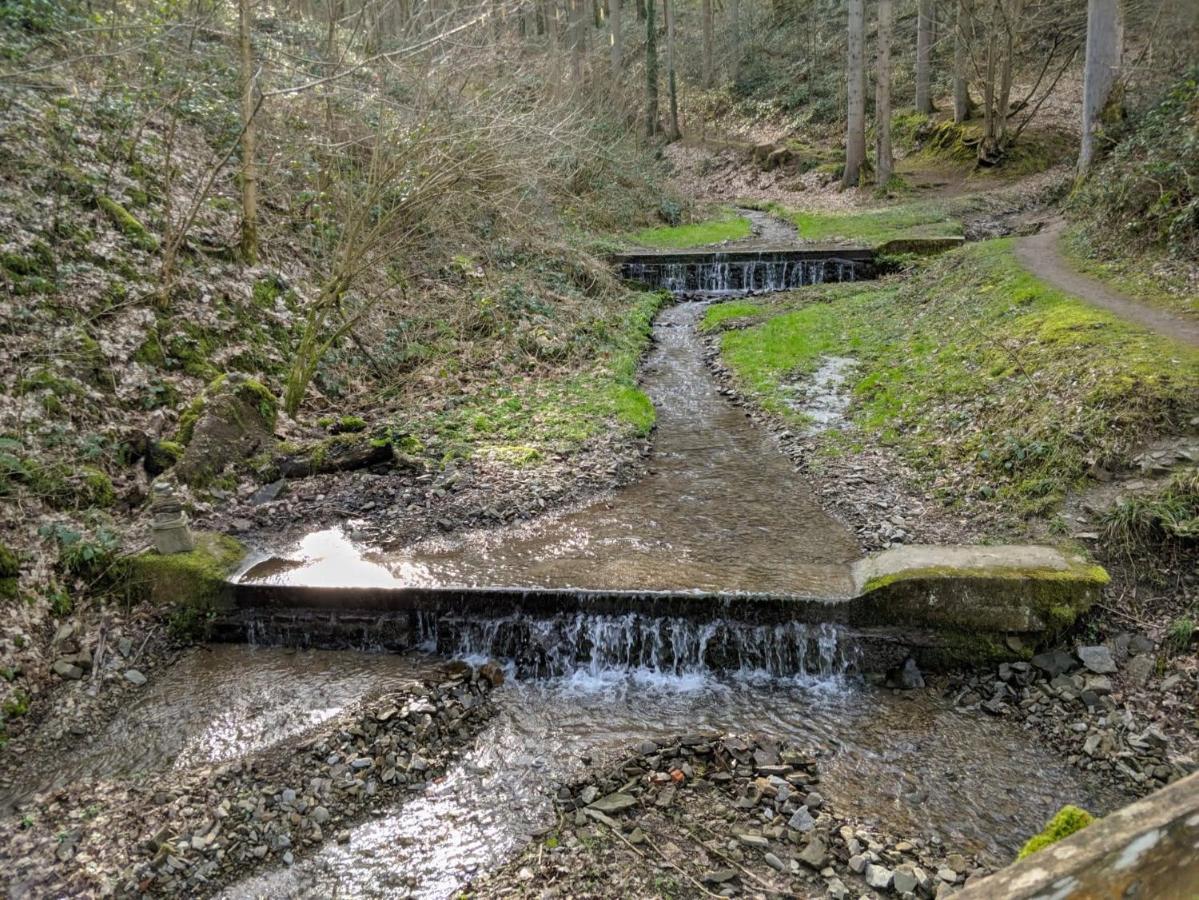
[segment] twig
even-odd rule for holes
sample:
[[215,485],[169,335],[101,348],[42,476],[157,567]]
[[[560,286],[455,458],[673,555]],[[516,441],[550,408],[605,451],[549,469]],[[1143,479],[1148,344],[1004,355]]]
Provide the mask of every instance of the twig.
[[[778,887],[765,880],[736,860],[726,855],[721,851],[706,844],[686,826],[679,823],[680,828],[709,851],[715,854],[726,862],[740,869],[752,879],[771,891],[777,891]],[[701,824],[697,826],[709,833],[713,839],[719,840],[719,836]]]
[[[666,865],[676,870],[695,886],[704,896],[717,897],[722,896],[706,889],[700,882],[674,862],[666,857],[664,853],[654,844],[647,839],[647,844],[661,859]],[[627,846],[631,850],[643,859],[647,856],[628,840],[615,828],[610,828],[611,833]]]

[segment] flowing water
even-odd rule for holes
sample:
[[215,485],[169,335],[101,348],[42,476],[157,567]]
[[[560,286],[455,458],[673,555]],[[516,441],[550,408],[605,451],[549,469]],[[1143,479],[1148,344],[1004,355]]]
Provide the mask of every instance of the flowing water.
[[[278,866],[228,888],[226,897],[449,897],[472,876],[498,865],[553,820],[549,799],[557,783],[581,774],[583,754],[602,760],[643,739],[709,731],[775,734],[824,751],[821,791],[841,811],[878,824],[896,834],[940,840],[1002,860],[1063,803],[1074,802],[1099,812],[1110,808],[1113,798],[1091,792],[1062,760],[1038,747],[1025,733],[1001,721],[961,713],[922,692],[902,695],[869,687],[838,673],[838,650],[826,642],[826,674],[774,679],[748,670],[739,677],[717,677],[697,669],[681,674],[657,672],[632,659],[607,666],[584,664],[557,678],[509,681],[494,693],[498,715],[443,780],[393,812],[355,827],[348,844],[328,843],[290,867]],[[238,645],[196,651],[154,681],[75,769],[76,773],[115,774],[168,770],[252,753],[332,716],[352,700],[433,674],[439,662],[435,657],[318,651],[298,652]]]
[[851,594],[847,563],[860,555],[854,536],[821,509],[808,487],[770,437],[723,397],[702,358],[702,345],[695,327],[706,306],[701,302],[682,302],[662,311],[654,325],[654,347],[643,369],[643,387],[655,403],[657,414],[652,470],[637,482],[577,509],[546,515],[522,526],[481,530],[430,539],[412,546],[382,551],[358,551],[333,531],[314,535],[279,558],[262,561],[241,577],[247,583],[365,586],[577,588],[581,589],[758,592],[790,596],[841,597]]
[[697,292],[716,296],[792,290],[802,287],[830,282],[852,281],[856,277],[857,265],[851,260],[833,258],[817,259],[793,259],[782,253],[763,253],[755,259],[730,258],[727,254],[716,252],[703,261],[638,261],[625,264],[621,270],[624,277],[675,293]]

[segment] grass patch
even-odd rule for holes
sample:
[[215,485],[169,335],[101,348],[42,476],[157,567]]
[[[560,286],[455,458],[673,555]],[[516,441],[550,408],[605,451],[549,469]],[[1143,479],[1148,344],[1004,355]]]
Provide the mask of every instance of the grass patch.
[[878,246],[891,240],[908,237],[952,237],[962,235],[962,226],[960,222],[948,216],[942,208],[928,204],[905,204],[899,206],[847,213],[829,213],[798,211],[789,213],[787,217],[796,225],[802,240],[852,240]]
[[[773,413],[798,422],[786,403],[785,384],[815,369],[828,353],[857,357],[851,414],[862,439],[895,446],[949,505],[991,503],[1000,511],[1025,517],[1048,515],[1094,464],[1116,464],[1151,435],[1176,431],[1199,411],[1199,354],[1076,301],[1031,277],[1016,263],[1010,238],[972,245],[920,265],[906,280],[808,289],[779,301],[791,308],[753,327],[725,332],[721,340],[722,353],[740,381]],[[820,438],[831,454],[845,438],[831,433]]]
[[717,217],[685,225],[658,227],[644,229],[630,236],[630,240],[638,246],[669,249],[693,247],[743,239],[751,235],[750,221],[729,208],[724,208]]
[[1020,851],[1017,858],[1022,859],[1073,834],[1092,823],[1094,819],[1087,811],[1072,805],[1066,805],[1048,822],[1043,830],[1029,839]]
[[706,312],[701,325],[701,330],[707,332],[718,330],[727,322],[754,317],[762,313],[762,306],[746,301],[732,301],[710,307]]
[[445,459],[469,457],[476,452],[502,447],[518,447],[520,459],[508,461],[521,465],[535,464],[549,454],[573,451],[592,438],[616,428],[638,436],[648,435],[656,421],[653,405],[637,385],[638,363],[650,339],[652,319],[668,295],[661,293],[633,294],[631,303],[597,330],[592,365],[582,371],[548,377],[527,377],[489,384],[474,394],[404,425],[406,429],[420,435],[424,444]]
[[1065,234],[1058,245],[1062,253],[1076,269],[1109,284],[1115,289],[1140,301],[1172,312],[1199,318],[1199,295],[1192,289],[1185,267],[1169,259],[1164,253],[1148,248],[1135,256],[1115,256],[1089,242],[1082,229],[1073,228]]

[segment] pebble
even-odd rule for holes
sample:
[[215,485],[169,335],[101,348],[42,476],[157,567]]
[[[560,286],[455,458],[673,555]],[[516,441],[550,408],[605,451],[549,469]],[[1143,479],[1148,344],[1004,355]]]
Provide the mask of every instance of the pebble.
[[888,889],[892,884],[894,876],[893,872],[889,869],[883,866],[872,863],[866,864],[864,875],[868,886],[876,889],[883,890]]
[[128,669],[123,673],[123,677],[129,682],[136,686],[141,686],[147,683],[147,677],[137,669]]
[[1078,657],[1089,671],[1101,675],[1115,673],[1116,665],[1109,648],[1100,644],[1094,646],[1078,646],[1077,651]]

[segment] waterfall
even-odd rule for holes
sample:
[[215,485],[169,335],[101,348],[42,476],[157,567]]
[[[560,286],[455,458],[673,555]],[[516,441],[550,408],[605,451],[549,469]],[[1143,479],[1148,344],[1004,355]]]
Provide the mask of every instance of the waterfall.
[[827,677],[854,670],[858,658],[854,646],[844,640],[836,627],[828,624],[810,625],[792,622],[764,626],[720,619],[705,623],[674,617],[613,616],[581,613],[536,619],[520,615],[491,619],[440,618],[436,624],[435,647],[440,654],[473,660],[500,658],[510,663],[521,678],[570,675],[580,672],[594,676],[612,672],[648,672],[666,675],[691,675],[717,671],[774,676],[815,675]]
[[622,265],[622,277],[676,293],[695,292],[718,294],[783,291],[826,282],[854,281],[857,267],[854,261],[834,258],[816,259],[795,259],[779,254],[749,259],[729,259],[723,254],[711,254],[702,261],[674,261],[652,262],[637,260]]

